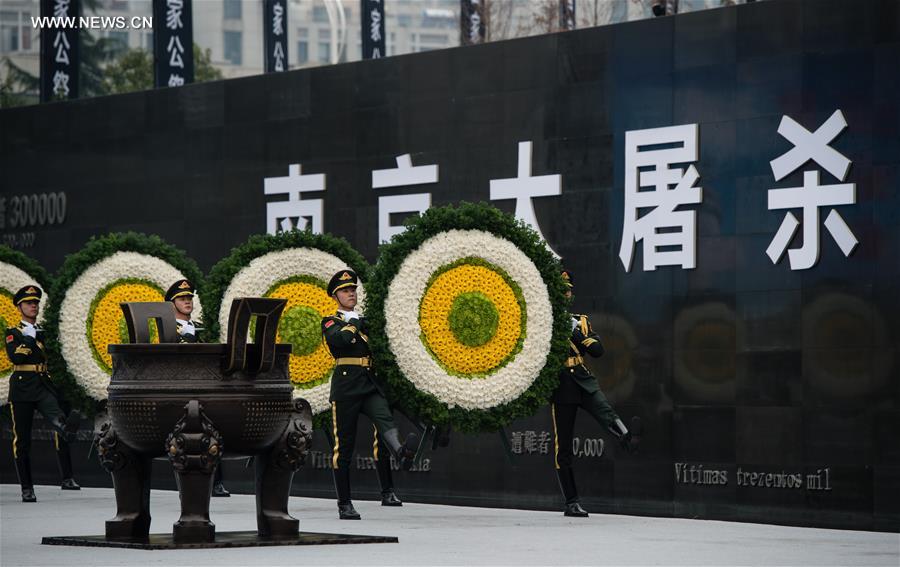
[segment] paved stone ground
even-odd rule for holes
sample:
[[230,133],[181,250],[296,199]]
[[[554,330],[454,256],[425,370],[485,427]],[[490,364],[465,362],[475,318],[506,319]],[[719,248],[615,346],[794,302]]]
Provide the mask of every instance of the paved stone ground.
[[[115,515],[115,501],[111,489],[84,489],[79,492],[63,492],[57,487],[37,486],[38,504],[21,504],[18,485],[1,485],[0,490],[0,566],[179,565],[289,565],[293,567],[312,565],[795,565],[831,566],[900,565],[900,534],[803,528],[728,522],[593,514],[589,519],[566,519],[561,513],[416,504],[406,503],[403,508],[382,508],[378,502],[356,501],[363,521],[339,521],[333,500],[292,497],[289,510],[300,520],[302,531],[397,536],[400,544],[334,545],[197,550],[134,550],[40,545],[42,536],[102,535],[105,521]],[[219,531],[255,530],[255,499],[249,495],[235,495],[227,499],[213,499],[211,516]],[[171,533],[171,525],[178,517],[178,494],[170,491],[152,491],[153,533]]]

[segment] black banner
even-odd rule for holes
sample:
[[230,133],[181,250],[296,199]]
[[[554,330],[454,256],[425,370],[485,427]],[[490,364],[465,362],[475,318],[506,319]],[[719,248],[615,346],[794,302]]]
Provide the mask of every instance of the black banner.
[[40,98],[42,102],[77,98],[79,93],[79,40],[78,19],[80,15],[81,0],[41,0],[40,11],[41,18],[51,18],[51,24],[41,30],[40,51],[41,55],[40,70]]
[[192,28],[192,0],[153,0],[154,34],[154,67],[155,87],[178,86],[193,82],[194,77]]
[[576,0],[559,0],[560,8],[560,18],[559,25],[561,30],[574,30],[576,27]]
[[382,0],[361,0],[361,17],[362,59],[376,59],[386,56],[385,19],[385,14]]
[[264,61],[265,72],[280,72],[288,69],[288,42],[287,33],[288,11],[288,0],[264,0],[264,48],[265,52]]
[[485,17],[483,0],[461,0],[460,20],[461,24],[461,28],[460,45],[470,45],[484,43],[486,30],[485,25]]

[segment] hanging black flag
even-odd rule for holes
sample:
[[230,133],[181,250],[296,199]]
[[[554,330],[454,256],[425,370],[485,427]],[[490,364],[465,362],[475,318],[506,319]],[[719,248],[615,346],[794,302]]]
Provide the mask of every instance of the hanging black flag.
[[470,45],[484,43],[485,39],[485,17],[483,0],[461,0],[461,28],[460,45]]
[[42,102],[77,98],[79,93],[79,32],[78,28],[80,12],[81,0],[41,0],[40,11],[41,18],[52,18],[50,25],[42,28],[40,46],[40,98]]
[[192,0],[153,0],[154,36],[154,75],[156,87],[178,86],[194,82],[192,23]]
[[361,16],[362,28],[361,32],[362,44],[362,59],[374,59],[384,57],[386,53],[385,22],[385,14],[382,0],[361,0]]
[[265,72],[280,72],[288,69],[288,40],[287,36],[288,8],[288,0],[265,0],[263,21],[264,28]]
[[559,26],[561,30],[574,30],[576,27],[576,0],[559,0],[560,4],[560,17]]

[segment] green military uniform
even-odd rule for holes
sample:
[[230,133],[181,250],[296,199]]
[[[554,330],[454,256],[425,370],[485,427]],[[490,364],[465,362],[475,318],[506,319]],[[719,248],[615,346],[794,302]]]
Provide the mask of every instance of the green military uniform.
[[[179,343],[194,343],[203,342],[199,340],[199,332],[203,330],[200,323],[196,322],[191,319],[184,319],[176,318],[176,330]],[[187,279],[180,279],[172,284],[167,291],[165,295],[165,300],[174,303],[176,298],[183,297],[194,297],[196,290],[195,286]],[[215,469],[212,496],[217,497],[230,497],[230,493],[225,488],[223,484],[223,475],[221,463]]]
[[[599,357],[605,353],[599,335],[594,332],[586,315],[570,314],[572,328],[567,359],[559,376],[559,385],[552,394],[551,415],[553,421],[555,446],[554,462],[566,504],[565,515],[581,517],[588,515],[580,506],[573,471],[573,442],[575,418],[579,408],[585,410],[622,442],[624,447],[631,448],[631,435],[602,392],[596,379],[584,364],[584,355]],[[573,283],[571,271],[563,271],[562,276],[571,289]]]
[[[50,380],[44,343],[44,330],[38,325],[29,323],[23,320],[15,327],[5,329],[5,343],[7,355],[13,366],[10,380],[8,397],[13,431],[12,450],[23,494],[23,501],[35,502],[30,461],[31,439],[34,410],[39,411],[50,425],[61,435],[63,441],[74,440],[80,418],[78,412],[70,412],[68,418],[60,406],[58,395]],[[25,286],[14,295],[14,302],[18,307],[22,302],[39,301],[42,293],[38,286]],[[71,479],[71,457],[61,466],[65,479]],[[68,446],[65,455],[60,455],[61,459],[68,457]]]
[[[390,406],[378,381],[369,348],[368,330],[365,318],[354,313],[339,310],[334,315],[323,318],[321,324],[324,339],[335,361],[335,367],[331,379],[330,400],[332,404],[332,413],[334,444],[332,461],[340,515],[341,519],[359,519],[358,515],[352,506],[350,495],[349,470],[355,445],[358,418],[361,413],[367,416],[374,424],[376,437],[383,442],[382,447],[387,449],[400,461],[402,468],[409,469],[413,455],[409,448],[411,439],[401,444]],[[334,275],[328,285],[328,294],[334,296],[339,289],[357,286],[357,276],[352,270],[344,270]]]

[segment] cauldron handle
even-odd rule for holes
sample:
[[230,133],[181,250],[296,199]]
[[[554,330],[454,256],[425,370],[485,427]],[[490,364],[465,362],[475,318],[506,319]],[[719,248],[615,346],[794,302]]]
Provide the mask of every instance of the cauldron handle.
[[130,343],[151,343],[148,325],[149,320],[155,320],[159,334],[159,343],[178,343],[176,328],[174,303],[168,302],[130,302],[128,303],[120,303],[126,322]]
[[[224,374],[229,374],[243,369],[252,374],[271,371],[275,361],[275,347],[278,324],[282,312],[287,302],[283,299],[267,298],[237,298],[232,301],[228,322],[227,349],[222,364]],[[253,314],[257,319],[254,337],[254,348],[249,349],[246,339]]]

